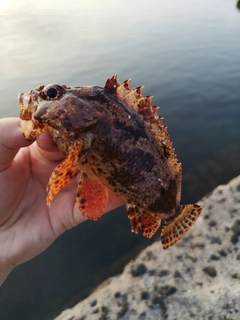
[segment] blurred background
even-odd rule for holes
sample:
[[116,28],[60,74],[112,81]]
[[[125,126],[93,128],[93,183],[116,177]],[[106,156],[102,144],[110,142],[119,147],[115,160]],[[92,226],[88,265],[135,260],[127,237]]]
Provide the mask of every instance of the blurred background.
[[[233,0],[191,1],[186,0],[170,1],[163,0],[131,1],[90,0],[86,1],[62,0],[55,1],[3,0],[0,5],[0,117],[19,116],[19,109],[17,99],[18,93],[28,91],[43,84],[56,83],[71,85],[104,85],[107,78],[118,72],[119,82],[132,77],[132,87],[144,85],[144,95],[154,95],[153,104],[161,106],[159,114],[165,117],[164,124],[168,126],[179,160],[183,163],[183,182],[182,203],[191,203],[197,201],[219,184],[224,184],[240,173],[240,3]],[[65,233],[47,250],[39,256],[14,270],[0,289],[0,320],[36,320],[51,319],[66,308],[70,307],[88,295],[93,288],[105,279],[120,272],[126,263],[131,259],[143,248],[159,237],[150,240],[131,233],[128,219],[124,207],[106,215],[97,222],[88,221]]]

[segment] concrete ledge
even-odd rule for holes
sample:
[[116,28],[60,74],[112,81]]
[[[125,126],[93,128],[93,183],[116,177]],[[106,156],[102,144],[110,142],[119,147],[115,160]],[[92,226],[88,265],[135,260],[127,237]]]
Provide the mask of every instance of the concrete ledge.
[[65,311],[54,320],[126,320],[193,319],[232,319],[240,319],[240,175],[227,185],[220,186],[199,202],[204,208],[201,216],[190,232],[177,244],[167,251],[163,250],[160,242],[156,242],[142,251],[136,259],[128,264],[121,275],[110,279],[99,287],[92,295],[72,308]]

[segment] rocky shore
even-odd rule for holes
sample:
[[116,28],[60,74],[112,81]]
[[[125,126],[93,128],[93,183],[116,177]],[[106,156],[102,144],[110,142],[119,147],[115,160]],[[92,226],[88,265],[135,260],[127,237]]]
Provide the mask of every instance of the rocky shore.
[[55,320],[124,320],[195,319],[240,320],[240,315],[240,175],[227,185],[217,187],[214,191],[199,202],[204,208],[202,214],[192,229],[184,237],[180,242],[165,252],[158,240],[140,253],[138,257],[127,265],[121,275],[107,280],[86,299],[75,306],[62,312]]

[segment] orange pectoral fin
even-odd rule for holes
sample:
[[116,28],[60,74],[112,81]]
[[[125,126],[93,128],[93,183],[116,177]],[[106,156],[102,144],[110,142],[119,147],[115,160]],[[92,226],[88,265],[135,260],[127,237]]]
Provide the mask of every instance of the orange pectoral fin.
[[193,205],[183,205],[180,213],[171,223],[166,225],[167,226],[163,226],[161,234],[161,239],[162,245],[165,250],[169,248],[183,237],[186,232],[190,229],[200,215],[202,208],[201,206],[195,204]]
[[159,227],[161,223],[161,219],[157,214],[153,214],[146,211],[131,204],[127,204],[127,208],[128,216],[130,220],[132,228],[132,231],[137,234],[138,234],[138,227],[140,228],[144,237],[150,238],[155,234]]
[[46,203],[48,207],[49,207],[54,197],[71,179],[76,173],[77,171],[78,159],[79,151],[80,153],[82,147],[82,143],[81,141],[77,141],[72,148],[66,159],[60,164],[58,165],[52,173],[49,180],[47,187],[47,194]]
[[89,179],[86,174],[82,174],[79,182],[76,200],[78,204],[79,209],[82,215],[87,218],[95,221],[99,218],[105,213],[108,203],[108,190],[106,187],[96,180]]

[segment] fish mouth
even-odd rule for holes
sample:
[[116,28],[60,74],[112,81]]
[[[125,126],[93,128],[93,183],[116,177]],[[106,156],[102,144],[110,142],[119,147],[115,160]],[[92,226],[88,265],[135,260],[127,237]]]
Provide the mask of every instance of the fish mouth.
[[18,96],[18,100],[20,108],[20,124],[24,137],[28,140],[33,140],[40,134],[45,130],[45,125],[40,124],[39,122],[34,119],[34,114],[37,112],[39,104],[38,97],[39,99],[39,91],[35,90],[33,90],[28,93],[20,93]]

